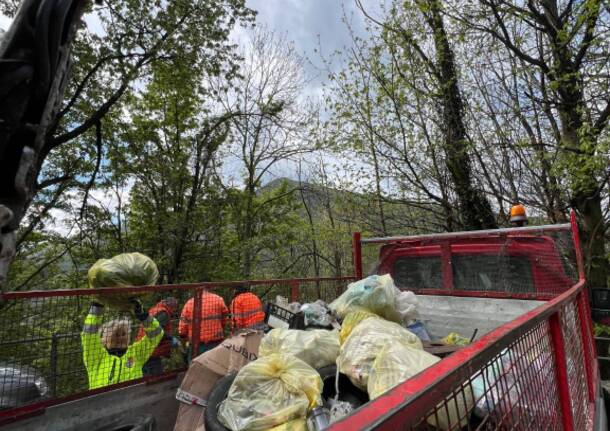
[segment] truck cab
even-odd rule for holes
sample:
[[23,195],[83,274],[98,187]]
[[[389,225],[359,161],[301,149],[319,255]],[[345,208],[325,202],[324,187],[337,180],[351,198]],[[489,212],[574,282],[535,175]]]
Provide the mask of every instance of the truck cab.
[[575,272],[570,263],[569,253],[561,252],[554,238],[547,236],[537,236],[519,233],[520,234],[490,234],[485,236],[448,238],[420,239],[391,242],[382,246],[379,253],[379,263],[375,271],[379,274],[391,274],[397,286],[402,289],[431,294],[477,294],[493,292],[498,294],[507,293],[514,297],[545,299],[564,291],[574,284]]

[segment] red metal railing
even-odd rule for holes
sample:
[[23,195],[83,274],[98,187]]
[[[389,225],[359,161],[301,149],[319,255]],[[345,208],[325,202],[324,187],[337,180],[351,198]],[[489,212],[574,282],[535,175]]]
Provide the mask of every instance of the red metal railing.
[[[582,430],[591,428],[596,386],[596,359],[586,352],[592,352],[592,334],[588,323],[590,316],[586,304],[587,292],[582,280],[568,291],[530,312],[498,328],[471,345],[457,352],[367,404],[349,416],[331,426],[331,430],[377,429],[382,430],[413,429],[437,422],[440,429],[460,430],[466,425],[470,429],[549,429]],[[483,406],[478,417],[474,417],[477,406]]]
[[[264,300],[274,301],[276,295],[281,295],[292,301],[311,301],[320,298],[327,300],[335,298],[354,277],[334,278],[316,278],[253,280],[189,284],[95,289],[95,296],[91,289],[12,292],[4,293],[1,298],[2,310],[0,317],[0,365],[10,365],[15,371],[14,375],[0,376],[0,399],[5,400],[12,397],[12,405],[4,405],[0,412],[0,424],[23,417],[41,413],[45,408],[56,404],[123,387],[143,383],[152,383],[172,378],[185,369],[186,365],[179,351],[172,351],[171,356],[163,359],[165,369],[161,375],[143,377],[89,390],[80,336],[90,301],[104,302],[103,298],[112,298],[117,295],[138,297],[147,309],[168,295],[176,298],[179,304],[177,312],[172,321],[173,335],[177,336],[180,311],[188,300],[193,298],[192,332],[188,340],[190,352],[197,352],[202,341],[200,334],[202,312],[208,315],[201,293],[204,288],[217,293],[229,306],[235,287],[246,284]],[[31,379],[21,376],[25,370],[37,378],[42,377],[49,387],[49,393],[42,397],[33,397],[26,392]],[[118,318],[123,318],[127,315],[105,306],[105,322]],[[132,318],[133,331],[135,335],[141,325]]]

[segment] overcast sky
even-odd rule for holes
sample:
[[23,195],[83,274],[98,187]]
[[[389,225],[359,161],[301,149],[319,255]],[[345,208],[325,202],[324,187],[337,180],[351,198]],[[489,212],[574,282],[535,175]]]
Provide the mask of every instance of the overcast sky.
[[[320,50],[326,59],[335,51],[351,46],[351,38],[348,28],[343,21],[344,17],[356,33],[362,35],[364,31],[364,23],[362,14],[356,7],[355,0],[247,0],[247,5],[258,12],[257,23],[264,25],[278,32],[286,34],[288,39],[294,42],[297,52],[309,60],[307,72],[313,79],[309,89],[310,96],[320,95],[319,91],[322,83],[326,78],[326,73],[321,73],[322,65],[320,53],[313,50]],[[374,8],[378,0],[364,0],[365,7]]]

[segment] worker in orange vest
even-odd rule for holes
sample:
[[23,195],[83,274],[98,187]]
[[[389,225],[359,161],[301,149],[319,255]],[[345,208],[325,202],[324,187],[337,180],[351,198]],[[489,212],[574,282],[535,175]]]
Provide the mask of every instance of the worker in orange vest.
[[[168,297],[159,302],[148,310],[149,315],[157,319],[164,332],[163,338],[146,363],[143,368],[144,375],[160,375],[164,372],[162,358],[169,358],[171,355],[171,349],[179,346],[179,340],[173,334],[173,329],[171,320],[176,313],[178,305],[176,298]],[[141,339],[145,333],[143,327],[140,327],[136,340]]]
[[249,288],[245,286],[238,286],[235,290],[234,297],[230,305],[230,310],[232,318],[232,326],[233,330],[246,329],[244,328],[258,329],[264,326],[264,321],[265,315],[262,302],[255,294],[251,292]]
[[[224,340],[224,331],[225,327],[228,322],[229,312],[223,298],[211,292],[207,288],[203,288],[201,295],[202,301],[200,321],[199,348],[197,354],[201,354],[219,345]],[[194,302],[194,298],[190,298],[186,303],[181,313],[179,325],[179,336],[188,341],[192,341]],[[193,354],[189,350],[189,362]]]

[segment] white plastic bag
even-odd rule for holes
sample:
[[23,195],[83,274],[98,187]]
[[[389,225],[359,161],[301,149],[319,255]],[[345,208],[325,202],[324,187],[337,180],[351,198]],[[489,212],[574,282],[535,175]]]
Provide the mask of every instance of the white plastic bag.
[[334,364],[339,354],[339,335],[337,331],[321,330],[300,330],[276,328],[272,330],[262,338],[259,348],[259,357],[265,357],[273,354],[292,355],[302,360],[314,368],[318,369],[329,365]]
[[313,303],[305,303],[300,307],[300,311],[303,312],[305,325],[316,325],[324,327],[330,326],[332,322],[331,317],[328,312],[328,309],[325,302],[321,300],[318,300]]
[[399,315],[402,322],[409,322],[417,317],[417,311],[418,301],[416,296],[413,292],[409,291],[401,291],[398,289],[396,289],[395,306],[396,310]]
[[370,371],[374,361],[383,347],[393,344],[402,344],[419,350],[423,349],[422,343],[417,336],[398,324],[376,317],[378,318],[368,318],[362,321],[354,328],[341,347],[340,353],[337,359],[337,365],[341,373],[347,375],[354,385],[366,391]]

